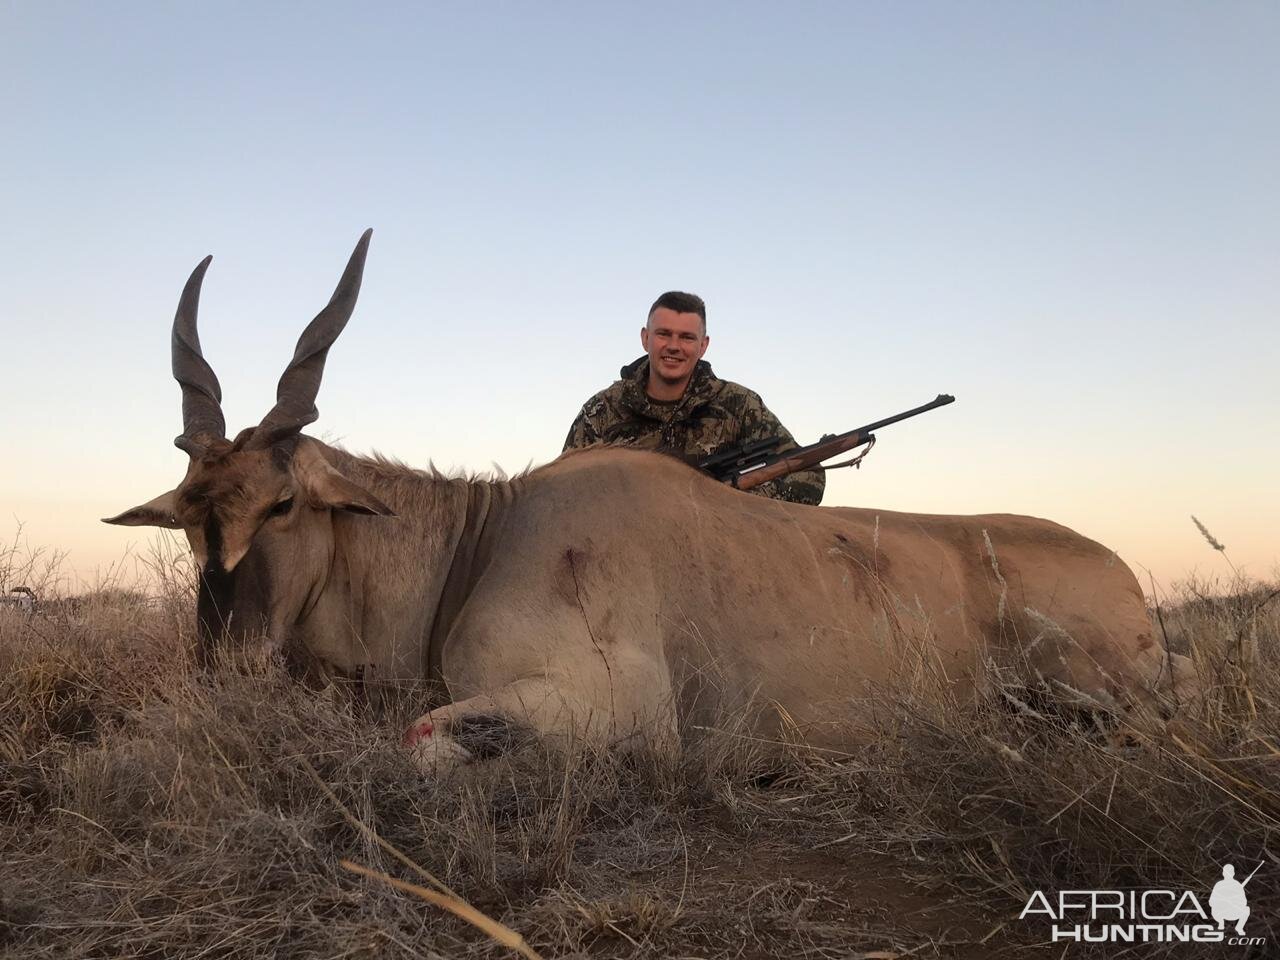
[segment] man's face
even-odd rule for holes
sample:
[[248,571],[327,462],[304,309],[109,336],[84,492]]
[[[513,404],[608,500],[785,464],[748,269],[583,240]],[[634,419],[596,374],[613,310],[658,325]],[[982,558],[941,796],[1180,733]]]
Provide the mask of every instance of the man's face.
[[703,321],[697,313],[679,313],[669,308],[659,307],[650,314],[647,325],[641,330],[642,344],[649,357],[651,372],[669,386],[683,385],[690,379],[697,362],[704,354],[709,344],[709,338],[705,334]]

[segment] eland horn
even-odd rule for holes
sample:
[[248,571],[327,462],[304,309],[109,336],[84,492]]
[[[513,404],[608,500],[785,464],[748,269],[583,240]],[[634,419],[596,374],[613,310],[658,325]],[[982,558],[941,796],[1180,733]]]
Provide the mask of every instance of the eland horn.
[[268,446],[297,432],[318,418],[318,411],[315,404],[328,351],[352,315],[360,288],[365,261],[372,230],[368,229],[360,238],[330,301],[310,323],[299,338],[293,358],[280,379],[277,390],[277,403],[261,422],[249,444],[254,447]]
[[175,316],[171,337],[172,371],[182,390],[183,434],[174,439],[175,445],[193,457],[201,455],[211,442],[225,438],[225,422],[221,407],[221,390],[217,377],[202,355],[197,326],[198,303],[203,277],[213,257],[209,255],[196,266],[185,285]]

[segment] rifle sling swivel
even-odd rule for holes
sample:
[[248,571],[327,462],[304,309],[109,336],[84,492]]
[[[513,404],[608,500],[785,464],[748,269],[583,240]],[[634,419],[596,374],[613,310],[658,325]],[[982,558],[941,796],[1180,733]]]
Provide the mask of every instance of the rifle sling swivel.
[[853,457],[846,461],[829,465],[820,465],[820,469],[827,471],[849,467],[860,468],[861,462],[873,448],[876,442],[876,438],[874,434],[868,438],[866,447],[857,456]]

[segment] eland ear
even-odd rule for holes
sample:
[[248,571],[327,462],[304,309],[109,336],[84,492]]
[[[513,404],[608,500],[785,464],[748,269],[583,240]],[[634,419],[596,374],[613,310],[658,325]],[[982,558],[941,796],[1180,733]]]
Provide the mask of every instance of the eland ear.
[[131,526],[153,526],[179,530],[182,526],[176,516],[176,490],[171,490],[144,504],[132,508],[114,517],[101,519],[103,523]]
[[294,456],[295,477],[309,501],[314,507],[335,509],[358,514],[394,517],[395,512],[375,495],[337,470],[321,455],[313,444],[304,442],[298,446]]
[[312,505],[359,514],[394,517],[394,511],[377,497],[363,487],[347,478],[331,466],[326,465],[322,468],[310,470],[304,476],[302,484]]

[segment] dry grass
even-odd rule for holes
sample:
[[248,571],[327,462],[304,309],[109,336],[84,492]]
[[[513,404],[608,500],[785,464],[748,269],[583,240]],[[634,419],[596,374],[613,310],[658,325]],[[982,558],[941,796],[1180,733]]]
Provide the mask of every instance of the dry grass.
[[[1250,886],[1250,934],[1279,943],[1280,863],[1270,853],[1280,821],[1279,604],[1272,588],[1241,584],[1223,601],[1194,584],[1160,610],[1168,634],[1193,655],[1207,693],[1163,735],[1079,728],[1005,701],[974,709],[935,695],[919,680],[885,692],[872,744],[846,757],[792,749],[771,760],[724,723],[676,757],[560,752],[541,744],[434,779],[414,770],[398,744],[399,730],[422,707],[410,691],[373,707],[340,686],[305,688],[270,665],[241,665],[204,676],[191,668],[191,604],[181,568],[158,603],[118,589],[30,616],[0,610],[0,957],[514,957],[518,955],[460,917],[339,865],[343,859],[415,884],[431,886],[386,847],[390,845],[478,910],[515,931],[543,957],[647,957],[1062,956],[1063,946],[1042,944],[1044,929],[1015,919],[1031,889],[1173,886],[1206,894],[1222,863],[1266,864]],[[1133,955],[1195,957],[1195,948],[1147,945]]]

